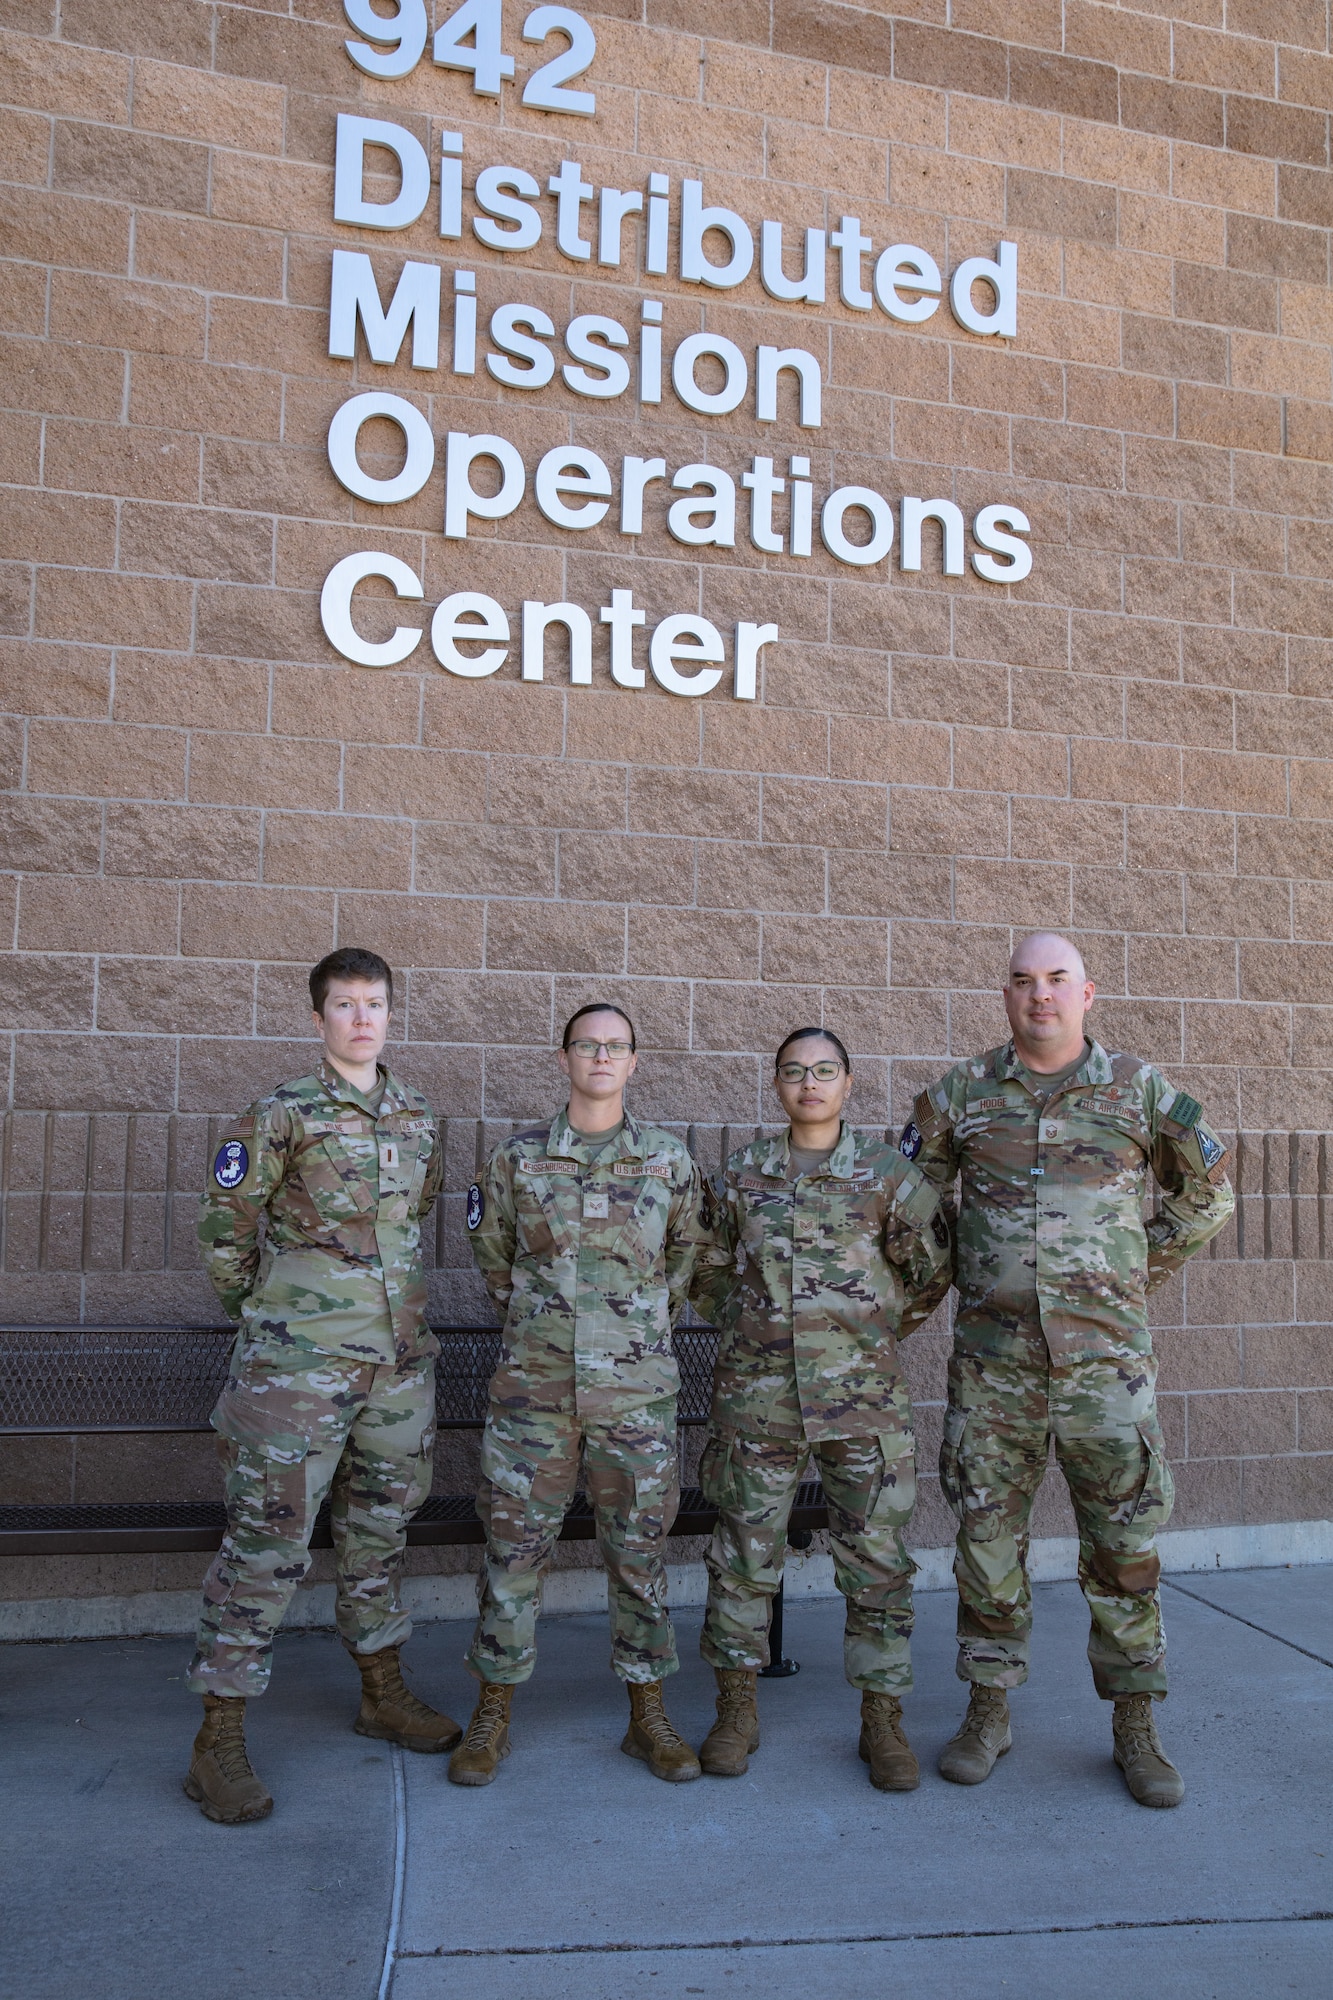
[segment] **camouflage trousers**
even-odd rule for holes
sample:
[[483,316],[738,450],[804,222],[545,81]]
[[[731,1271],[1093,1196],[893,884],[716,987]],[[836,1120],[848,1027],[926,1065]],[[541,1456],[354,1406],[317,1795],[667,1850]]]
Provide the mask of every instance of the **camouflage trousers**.
[[957,1673],[965,1681],[998,1687],[1017,1687],[1027,1678],[1033,1607],[1027,1569],[1032,1504],[1047,1465],[1050,1439],[1069,1488],[1078,1527],[1080,1584],[1091,1615],[1088,1651],[1096,1690],[1105,1700],[1136,1693],[1166,1695],[1165,1648],[1155,1536],[1169,1518],[1175,1490],[1155,1409],[1156,1362],[1151,1355],[1053,1364],[1039,1335],[1027,1356],[1015,1359],[956,1353],[949,1364],[949,1401],[939,1467],[943,1492],[959,1521],[954,1568],[959,1590]]
[[482,1481],[475,1506],[486,1529],[486,1553],[478,1581],[479,1617],[465,1662],[480,1681],[518,1685],[533,1673],[542,1584],[565,1515],[576,1491],[581,1457],[588,1498],[594,1510],[598,1545],[609,1579],[612,1668],[624,1682],[654,1682],[677,1670],[678,1660],[668,1606],[663,1544],[680,1505],[675,1396],[668,1396],[611,1423],[589,1423],[574,1415],[490,1409],[482,1442]]
[[916,1498],[914,1442],[909,1412],[902,1427],[884,1434],[814,1442],[718,1429],[708,1438],[699,1473],[705,1497],[718,1507],[718,1522],[705,1558],[710,1580],[700,1650],[715,1669],[760,1669],[769,1663],[768,1629],[771,1601],[781,1582],[789,1515],[808,1460],[817,1464],[826,1496],[836,1583],[846,1600],[844,1663],[846,1678],[855,1688],[901,1695],[911,1689],[912,1564],[902,1537]]
[[346,1644],[366,1655],[403,1642],[412,1630],[399,1598],[399,1579],[408,1521],[430,1492],[435,1415],[432,1359],[380,1365],[311,1357],[306,1367],[280,1366],[268,1360],[241,1361],[212,1416],[226,1480],[227,1531],[205,1580],[203,1611],[186,1685],[194,1692],[251,1697],[264,1692],[271,1670],[274,1635],[310,1563],[309,1542],[319,1508],[328,1495],[336,1563],[336,1623]]

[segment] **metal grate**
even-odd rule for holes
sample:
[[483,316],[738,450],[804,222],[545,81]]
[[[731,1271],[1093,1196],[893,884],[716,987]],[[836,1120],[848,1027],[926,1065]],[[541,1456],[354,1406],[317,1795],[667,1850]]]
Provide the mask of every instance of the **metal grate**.
[[[0,1434],[204,1431],[225,1379],[234,1328],[82,1328],[37,1330],[0,1327]],[[488,1385],[500,1356],[501,1336],[497,1328],[444,1326],[435,1328],[442,1344],[436,1379],[437,1415],[441,1428],[477,1429],[485,1419]],[[694,1426],[706,1421],[718,1338],[711,1328],[679,1328],[673,1337],[682,1375],[678,1420]]]
[[235,1329],[223,1327],[206,1329],[162,1329],[88,1328],[42,1331],[0,1329],[0,1433],[206,1430],[209,1414],[224,1383]]

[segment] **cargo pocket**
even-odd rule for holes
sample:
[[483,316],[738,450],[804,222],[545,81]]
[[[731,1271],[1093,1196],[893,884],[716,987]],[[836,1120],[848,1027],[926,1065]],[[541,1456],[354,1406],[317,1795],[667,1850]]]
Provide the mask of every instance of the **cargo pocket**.
[[1141,1422],[1136,1426],[1146,1454],[1143,1482],[1130,1517],[1132,1523],[1148,1526],[1154,1533],[1165,1524],[1172,1512],[1175,1494],[1174,1479],[1166,1456],[1164,1440],[1159,1425],[1155,1421]]
[[877,1436],[881,1459],[880,1475],[867,1514],[867,1527],[903,1527],[915,1508],[916,1492],[915,1440],[912,1433],[892,1432]]
[[308,1458],[313,1442],[310,1432],[294,1420],[283,1389],[257,1392],[255,1381],[249,1376],[229,1380],[209,1420],[225,1448],[227,1506],[230,1530],[273,1534],[305,1543],[313,1527],[313,1514],[308,1502]]
[[709,1436],[701,1456],[699,1471],[700,1488],[706,1504],[722,1509],[733,1506],[736,1495],[736,1478],[733,1463],[733,1440],[728,1434],[714,1433]]
[[946,1409],[939,1461],[939,1473],[942,1496],[957,1518],[963,1519],[963,1484],[960,1465],[962,1447],[970,1419],[970,1414],[951,1405]]

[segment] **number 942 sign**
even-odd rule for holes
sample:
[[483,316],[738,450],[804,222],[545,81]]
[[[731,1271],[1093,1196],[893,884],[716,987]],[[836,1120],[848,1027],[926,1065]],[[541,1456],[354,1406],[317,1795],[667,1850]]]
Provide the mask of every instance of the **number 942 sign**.
[[[595,115],[594,93],[565,87],[589,68],[597,52],[594,31],[584,16],[563,5],[539,5],[528,14],[523,26],[523,41],[539,45],[553,36],[564,36],[567,47],[529,74],[520,101],[529,107],[587,117]],[[515,58],[503,50],[502,0],[465,0],[438,27],[432,43],[432,60],[437,66],[471,73],[475,92],[498,97],[504,80],[515,75]],[[428,31],[425,0],[399,0],[395,15],[377,14],[370,0],[342,0],[348,22],[368,40],[349,40],[345,45],[351,59],[363,72],[380,79],[404,77],[412,71],[424,52]]]

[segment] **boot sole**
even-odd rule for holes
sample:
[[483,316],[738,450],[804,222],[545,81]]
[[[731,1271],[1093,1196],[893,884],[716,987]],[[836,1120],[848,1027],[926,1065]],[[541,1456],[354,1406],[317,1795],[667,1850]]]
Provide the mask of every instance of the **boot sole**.
[[1114,1755],[1114,1762],[1124,1778],[1131,1797],[1135,1803],[1149,1809],[1171,1809],[1183,1803],[1184,1795],[1183,1785],[1178,1796],[1169,1798],[1161,1797],[1142,1797],[1135,1793],[1130,1786],[1125,1766],[1118,1755]]
[[676,1783],[693,1781],[702,1775],[702,1766],[696,1758],[694,1769],[667,1770],[658,1764],[627,1735],[619,1747],[623,1753],[645,1764],[652,1775],[666,1782]]
[[[907,1781],[898,1781],[876,1778],[871,1769],[870,1781],[876,1790],[887,1792],[910,1792],[919,1788],[920,1780],[919,1771]],[[859,1751],[861,1761],[871,1766],[872,1760],[866,1751]]]
[[994,1760],[986,1770],[977,1776],[965,1776],[945,1769],[942,1760],[937,1766],[940,1775],[950,1782],[966,1786],[973,1786],[986,1782],[999,1759],[1008,1753],[1012,1746],[1012,1736],[1003,1746],[997,1750]]
[[410,1751],[425,1754],[438,1754],[450,1752],[461,1743],[464,1733],[462,1727],[455,1725],[454,1733],[447,1738],[413,1737],[382,1726],[364,1722],[358,1718],[353,1724],[355,1732],[367,1738],[389,1742]]
[[188,1775],[183,1781],[183,1790],[190,1799],[200,1805],[202,1813],[214,1823],[228,1825],[256,1823],[268,1817],[273,1812],[273,1802],[271,1798],[266,1805],[257,1811],[245,1810],[230,1814],[222,1811],[209,1801],[196,1780]]

